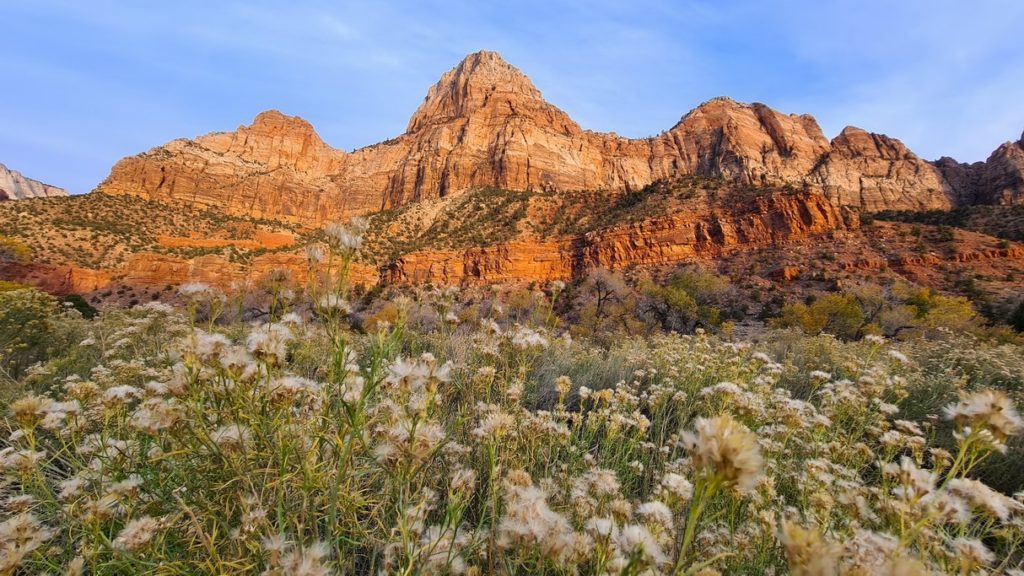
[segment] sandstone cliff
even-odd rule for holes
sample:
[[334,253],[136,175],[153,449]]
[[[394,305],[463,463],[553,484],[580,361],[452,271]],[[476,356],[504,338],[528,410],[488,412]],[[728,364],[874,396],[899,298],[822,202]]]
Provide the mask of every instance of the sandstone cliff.
[[65,196],[69,194],[63,189],[43,183],[39,181],[24,177],[21,173],[9,169],[0,163],[0,201],[7,200],[16,200],[28,198]]
[[897,140],[850,127],[829,142],[812,116],[782,114],[762,104],[743,104],[719,97],[697,107],[666,132],[652,138],[632,139],[584,130],[563,112],[547,102],[526,76],[492,52],[478,52],[468,57],[433,85],[402,136],[349,153],[328,147],[305,121],[273,111],[260,114],[251,126],[189,140],[178,140],[119,162],[97,191],[216,206],[236,214],[278,218],[311,225],[482,186],[519,190],[636,190],[656,180],[679,175],[707,176],[750,185],[790,185],[822,191],[835,205],[866,209],[944,209],[970,202],[1017,202],[1024,177],[1024,152],[1019,143],[1001,147],[986,164],[983,175],[966,175],[966,170],[923,161]]
[[793,195],[776,193],[756,198],[748,204],[731,208],[703,207],[618,226],[577,236],[542,241],[521,239],[488,247],[459,250],[427,250],[407,254],[382,269],[380,278],[389,283],[481,284],[510,281],[567,279],[585,276],[589,271],[600,267],[613,269],[658,266],[691,260],[711,258],[740,249],[748,249],[782,243],[807,240],[835,230],[852,230],[858,228],[860,222],[850,210],[836,207],[819,193],[804,193]]
[[917,210],[950,208],[958,203],[957,195],[936,166],[920,159],[899,141],[883,135],[869,133],[856,127],[847,127],[831,143],[830,149],[821,159],[811,174],[811,178],[835,202],[841,205],[858,206],[866,210],[904,209]]
[[234,132],[212,134],[193,140],[179,139],[145,153],[119,161],[99,190],[111,194],[127,194],[160,201],[175,201],[198,206],[216,206],[229,213],[317,223],[345,212],[347,196],[329,177],[344,165],[345,154],[326,145],[307,121],[272,110],[259,114],[251,126],[243,126]]
[[1018,142],[1007,142],[998,147],[985,162],[977,162],[972,164],[958,163],[953,158],[944,157],[934,163],[960,199],[959,204],[989,204],[996,205],[1019,204],[1024,202],[1024,133]]
[[1024,132],[1021,139],[1014,143],[1008,142],[996,149],[985,163],[980,176],[979,188],[985,195],[982,201],[989,204],[1018,204],[1024,202]]

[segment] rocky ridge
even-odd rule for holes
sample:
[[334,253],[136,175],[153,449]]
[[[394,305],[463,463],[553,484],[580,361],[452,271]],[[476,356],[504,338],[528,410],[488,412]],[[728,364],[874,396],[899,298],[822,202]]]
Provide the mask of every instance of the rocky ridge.
[[1010,205],[1024,203],[1024,132],[1018,142],[1007,142],[999,146],[986,161],[972,164],[957,163],[954,159],[945,157],[936,162],[948,182],[966,196],[966,204]]
[[696,175],[752,185],[785,185],[821,191],[833,204],[871,211],[887,209],[943,209],[979,202],[1020,202],[1024,178],[1024,150],[1019,143],[1004,145],[986,163],[976,166],[924,161],[896,139],[850,127],[829,142],[812,116],[783,114],[762,104],[742,104],[727,98],[711,99],[685,115],[674,127],[656,137],[633,139],[585,130],[562,111],[545,101],[531,80],[492,51],[471,54],[436,82],[411,118],[404,135],[349,153],[327,146],[306,121],[274,111],[261,113],[250,126],[189,140],[179,140],[118,162],[96,191],[204,206],[219,206],[233,214],[282,219],[311,226],[487,185],[512,190],[582,190],[633,191],[665,177]]
[[421,250],[404,255],[381,269],[381,279],[386,282],[419,284],[427,282],[483,284],[497,282],[567,279],[579,277],[596,268],[618,269],[668,265],[695,259],[712,258],[735,250],[803,240],[837,229],[856,229],[859,225],[856,216],[848,210],[836,207],[819,194],[776,194],[759,197],[749,204],[731,209],[697,208],[578,235],[547,240],[522,238],[492,246],[457,250]]
[[[577,278],[596,268],[619,269],[668,265],[694,259],[710,258],[740,249],[803,241],[833,230],[855,230],[859,225],[855,214],[844,208],[838,208],[818,193],[774,193],[759,196],[749,203],[729,207],[693,204],[687,209],[583,234],[543,238],[527,234],[486,246],[444,250],[430,248],[414,250],[380,267],[356,262],[352,269],[352,281],[371,286],[379,282],[394,283],[484,284]],[[113,284],[155,288],[199,281],[233,291],[273,274],[283,273],[300,282],[308,275],[308,262],[302,250],[287,250],[255,255],[247,263],[233,262],[218,253],[189,258],[143,250],[129,255],[123,264],[111,269],[95,269],[73,264],[0,262],[0,277],[31,284],[54,293],[95,292]]]
[[65,190],[24,176],[19,172],[8,168],[0,163],[0,201],[9,200],[18,200],[28,198],[68,196]]

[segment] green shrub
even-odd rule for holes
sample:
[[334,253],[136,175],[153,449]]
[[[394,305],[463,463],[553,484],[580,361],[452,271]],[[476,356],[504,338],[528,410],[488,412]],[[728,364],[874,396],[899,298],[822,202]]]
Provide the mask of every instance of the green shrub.
[[826,333],[845,340],[855,339],[862,335],[861,331],[865,324],[864,312],[856,298],[846,294],[828,294],[809,304],[788,304],[783,307],[781,315],[774,323],[780,327],[797,327],[807,334],[814,335]]
[[26,262],[30,260],[32,255],[32,251],[25,243],[18,239],[5,236],[0,236],[0,260],[12,260],[18,262]]
[[57,302],[53,297],[33,289],[22,289],[0,292],[0,369],[10,379],[16,380],[21,377],[28,366],[46,358],[54,344],[53,321],[59,310]]
[[697,267],[688,267],[674,273],[664,287],[649,282],[643,288],[646,299],[643,307],[646,314],[652,315],[661,326],[668,330],[689,333],[699,327],[710,329],[718,327],[722,321],[722,310],[732,289],[728,278],[710,273]]
[[60,303],[77,311],[86,319],[92,319],[98,314],[98,310],[87,302],[80,294],[70,294],[60,298]]

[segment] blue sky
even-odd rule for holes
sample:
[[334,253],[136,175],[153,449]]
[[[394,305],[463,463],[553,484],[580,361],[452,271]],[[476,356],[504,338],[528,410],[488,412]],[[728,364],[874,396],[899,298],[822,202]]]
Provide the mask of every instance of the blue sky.
[[348,150],[400,134],[431,83],[468,53],[481,49],[495,50],[530,76],[547,98],[587,128],[640,138],[669,128],[687,111],[713,96],[727,95],[741,101],[760,101],[787,113],[813,113],[830,139],[848,124],[900,138],[926,159],[949,155],[963,161],[983,160],[1000,142],[1018,139],[1024,126],[1024,2],[1018,0],[652,1],[456,1],[362,2],[295,0],[290,2],[57,0],[0,0],[0,66],[6,82],[0,93],[0,163],[74,192],[86,192],[104,178],[115,161],[176,138],[233,129],[269,107],[309,119],[329,144]]

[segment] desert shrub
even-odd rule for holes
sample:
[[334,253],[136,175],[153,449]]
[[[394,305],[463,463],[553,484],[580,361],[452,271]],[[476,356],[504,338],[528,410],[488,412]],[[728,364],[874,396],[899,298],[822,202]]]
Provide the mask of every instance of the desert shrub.
[[363,329],[369,332],[375,332],[386,326],[395,326],[406,314],[402,304],[394,301],[388,301],[381,304],[380,308],[363,316],[362,325]]
[[772,322],[774,326],[781,328],[795,327],[810,335],[831,334],[845,340],[850,340],[873,334],[881,334],[887,336],[913,337],[917,335],[934,335],[938,330],[977,331],[983,324],[969,299],[938,294],[927,288],[896,284],[888,293],[877,285],[863,284],[840,293],[829,293],[820,297],[810,296],[806,302],[785,304]]
[[1024,299],[1022,299],[1016,306],[1008,318],[1006,323],[1019,332],[1024,332]]
[[66,307],[74,309],[86,319],[91,319],[95,317],[98,312],[96,308],[91,305],[79,294],[70,294],[60,298],[59,302]]
[[597,268],[589,273],[583,281],[573,288],[568,296],[572,300],[571,329],[574,334],[589,336],[624,334],[635,334],[645,331],[649,328],[637,317],[637,295],[620,273],[603,268]]
[[971,303],[967,298],[946,296],[934,292],[927,288],[897,287],[895,291],[897,296],[903,304],[914,308],[917,323],[922,329],[931,330],[942,328],[964,331],[977,327],[979,323],[979,318]]
[[788,304],[783,307],[781,315],[774,323],[780,327],[796,327],[811,335],[826,333],[848,340],[859,337],[864,326],[864,313],[856,298],[846,294],[828,294],[809,304]]
[[665,285],[661,286],[648,282],[643,289],[645,297],[641,304],[641,313],[652,316],[664,329],[684,333],[691,333],[698,327],[710,329],[717,328],[722,322],[722,310],[732,289],[728,278],[704,271],[698,267],[688,267],[674,273]]
[[30,260],[32,256],[32,251],[25,243],[18,239],[5,236],[0,236],[0,260],[12,260],[18,262],[26,262]]
[[0,292],[7,292],[11,291],[20,290],[30,289],[31,287],[24,284],[19,283],[10,281],[0,280]]
[[59,313],[57,301],[50,296],[32,289],[23,289],[0,292],[0,370],[10,379],[16,380],[21,377],[28,366],[45,358],[55,343],[54,338],[53,318]]
[[538,290],[526,288],[513,288],[503,295],[500,301],[503,308],[505,318],[510,322],[535,325],[546,323],[551,315],[550,303],[545,294]]

